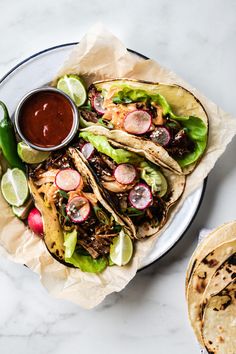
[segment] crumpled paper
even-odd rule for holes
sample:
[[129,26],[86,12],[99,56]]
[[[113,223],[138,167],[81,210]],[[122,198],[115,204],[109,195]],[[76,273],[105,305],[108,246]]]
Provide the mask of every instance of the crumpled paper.
[[165,83],[176,83],[183,86],[195,94],[205,107],[209,117],[209,138],[207,151],[195,171],[187,178],[186,189],[179,203],[172,211],[168,222],[158,234],[151,238],[141,241],[136,244],[135,256],[129,265],[122,267],[109,267],[101,274],[97,275],[82,272],[78,269],[69,268],[56,261],[48,252],[42,240],[34,235],[23,223],[13,216],[11,209],[0,194],[1,213],[0,218],[0,253],[16,262],[25,264],[40,276],[41,281],[50,294],[58,298],[69,300],[85,308],[92,308],[100,303],[109,293],[121,291],[135,275],[144,258],[150,250],[156,238],[163,233],[174,215],[179,209],[187,196],[201,185],[204,179],[214,166],[217,160],[225,150],[228,144],[236,133],[236,120],[226,113],[171,71],[161,66],[153,60],[145,60],[127,51],[125,46],[111,33],[105,29],[102,25],[98,24],[91,29],[73,49],[68,59],[59,71],[58,76],[70,73],[77,73],[82,76],[87,85],[96,80],[112,78],[132,78]]

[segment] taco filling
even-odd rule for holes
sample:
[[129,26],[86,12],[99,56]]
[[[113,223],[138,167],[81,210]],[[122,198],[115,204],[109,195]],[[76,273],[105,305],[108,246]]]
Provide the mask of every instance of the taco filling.
[[[113,241],[122,234],[126,233],[126,237],[129,237],[123,223],[105,208],[99,194],[94,188],[93,182],[89,177],[85,178],[83,171],[79,172],[67,150],[62,153],[53,153],[49,158],[34,169],[31,169],[29,174],[31,187],[37,206],[37,199],[41,197],[41,208],[39,204],[42,214],[46,213],[58,218],[59,226],[64,239],[62,244],[58,247],[57,240],[50,238],[45,228],[45,242],[48,248],[56,257],[63,258],[64,261],[87,272],[102,272],[110,262],[110,251]],[[53,242],[57,248],[55,252]]]
[[142,237],[149,236],[161,227],[166,217],[167,210],[172,198],[172,189],[167,178],[159,167],[144,158],[116,143],[110,141],[104,136],[99,136],[95,135],[90,132],[81,132],[78,148],[86,159],[90,167],[97,177],[97,180],[108,193],[109,202],[111,201],[118,213],[130,219],[138,231],[138,237]]
[[[179,87],[177,91],[181,92],[181,97],[178,102],[178,106],[185,105],[188,115],[177,115],[172,108],[163,94],[157,91],[163,87],[163,91],[168,90],[168,85],[160,85],[156,84],[157,89],[148,88],[152,85],[124,80],[115,80],[110,82],[98,82],[91,86],[89,90],[89,98],[91,106],[90,110],[81,110],[81,119],[84,126],[99,124],[104,126],[112,130],[121,130],[127,133],[153,142],[153,143],[163,147],[173,159],[177,161],[182,168],[190,165],[197,161],[204,152],[207,144],[207,126],[201,117],[191,115],[191,108],[185,97],[186,93],[184,89]],[[197,101],[193,104],[201,105]]]

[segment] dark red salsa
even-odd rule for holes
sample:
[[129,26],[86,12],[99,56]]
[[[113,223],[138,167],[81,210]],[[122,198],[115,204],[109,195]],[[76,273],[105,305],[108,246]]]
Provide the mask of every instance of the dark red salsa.
[[39,91],[28,98],[21,108],[19,118],[19,126],[22,134],[28,141],[37,146],[47,148],[56,146],[62,143],[70,133],[73,125],[73,109],[70,102],[64,96],[59,93],[51,91]]

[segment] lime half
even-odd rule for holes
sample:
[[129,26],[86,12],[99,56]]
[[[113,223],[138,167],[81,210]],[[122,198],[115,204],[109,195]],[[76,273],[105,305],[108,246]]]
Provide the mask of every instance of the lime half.
[[57,88],[67,94],[75,103],[78,107],[83,105],[85,102],[87,98],[86,87],[85,89],[84,85],[81,80],[77,75],[64,75],[64,76],[60,78],[57,84]]
[[18,207],[24,204],[28,196],[28,185],[26,177],[23,171],[17,168],[13,168],[15,169],[8,169],[6,173],[3,176],[1,182],[1,190],[4,197],[9,204]]
[[23,142],[19,142],[17,146],[17,150],[18,154],[22,161],[29,164],[36,164],[41,162],[45,160],[50,154],[50,152],[47,152],[36,150],[32,148],[25,143]]
[[127,264],[130,260],[132,256],[133,252],[133,245],[132,241],[129,236],[125,234],[123,230],[122,229],[118,236],[113,239],[113,242],[110,247],[110,258],[113,263],[119,266],[122,266]]

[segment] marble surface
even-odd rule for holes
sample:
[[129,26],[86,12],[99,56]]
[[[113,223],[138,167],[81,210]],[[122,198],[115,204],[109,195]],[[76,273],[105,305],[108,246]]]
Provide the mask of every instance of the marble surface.
[[[38,277],[26,268],[0,258],[0,354],[55,354],[64,354],[69,352],[115,354],[121,353],[196,354],[200,352],[188,322],[184,294],[184,278],[188,260],[196,245],[198,232],[202,227],[213,228],[222,223],[236,218],[235,200],[236,192],[236,167],[235,162],[236,140],[235,138],[224,155],[218,162],[209,177],[205,197],[200,210],[189,230],[175,248],[159,261],[147,269],[139,273],[123,292],[110,296],[94,310],[86,311],[72,304],[50,298],[40,284]],[[177,1],[155,0],[118,1],[110,0],[91,0],[85,2],[81,0],[42,0],[38,2],[27,0],[0,0],[0,77],[21,60],[37,51],[62,43],[78,41],[88,28],[97,21],[101,21],[129,47],[157,60],[175,71],[230,113],[234,114],[235,102],[235,86],[236,68],[235,64],[236,4],[235,0],[181,0]]]

